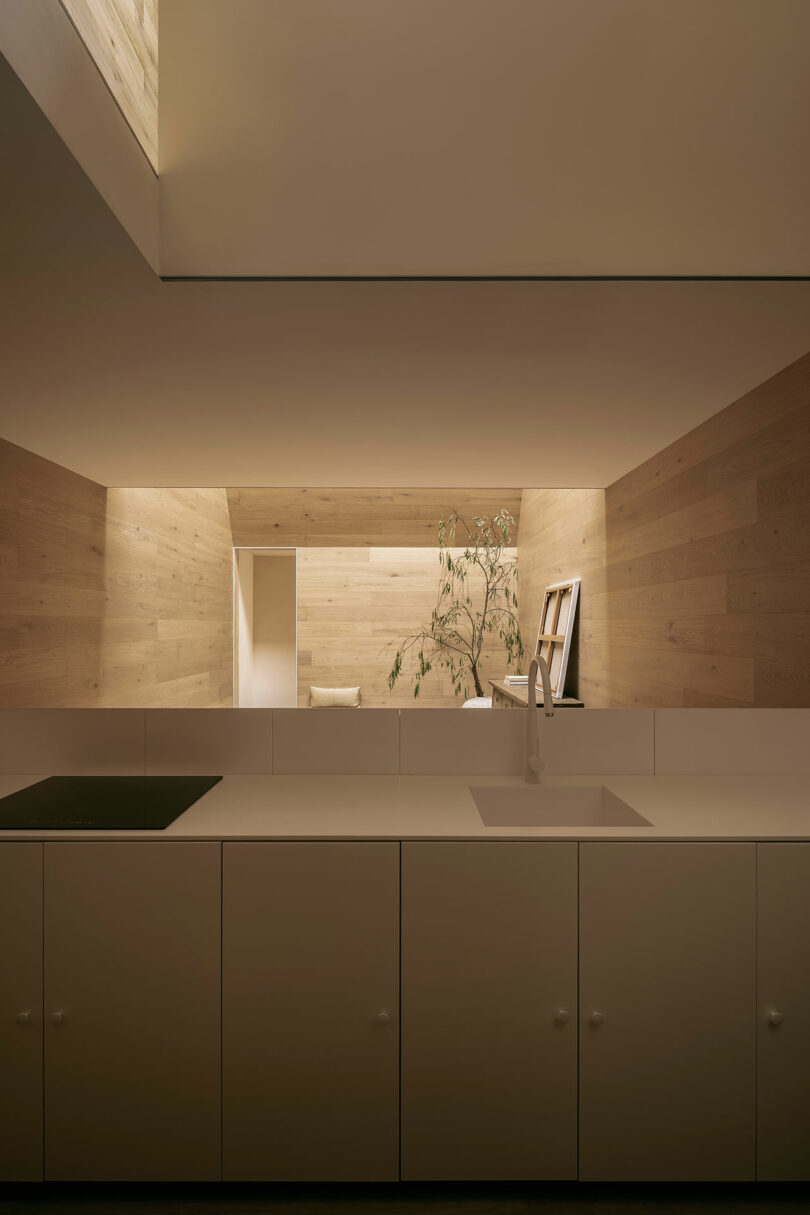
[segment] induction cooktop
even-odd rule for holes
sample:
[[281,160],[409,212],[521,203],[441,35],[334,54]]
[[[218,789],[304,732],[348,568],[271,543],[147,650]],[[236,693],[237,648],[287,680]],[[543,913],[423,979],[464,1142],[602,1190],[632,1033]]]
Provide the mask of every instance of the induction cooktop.
[[221,780],[222,776],[54,776],[40,781],[0,799],[0,830],[163,830]]

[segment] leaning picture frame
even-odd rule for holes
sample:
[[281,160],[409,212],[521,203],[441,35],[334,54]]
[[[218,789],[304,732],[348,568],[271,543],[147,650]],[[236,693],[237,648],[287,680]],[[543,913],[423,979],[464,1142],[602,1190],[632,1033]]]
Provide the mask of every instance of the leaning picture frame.
[[570,653],[581,579],[575,578],[545,587],[541,611],[535,655],[543,658],[548,666],[553,697],[562,698]]

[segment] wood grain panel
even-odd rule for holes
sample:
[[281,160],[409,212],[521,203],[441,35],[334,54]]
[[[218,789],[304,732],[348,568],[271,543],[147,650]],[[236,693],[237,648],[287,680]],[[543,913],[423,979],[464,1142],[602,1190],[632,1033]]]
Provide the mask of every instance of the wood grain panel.
[[90,707],[98,702],[101,673],[101,627],[104,605],[105,488],[9,443],[0,440],[0,550],[3,566],[0,587],[0,702],[5,707]]
[[236,546],[350,547],[377,546],[423,546],[436,544],[438,521],[455,510],[468,518],[478,514],[494,514],[505,507],[519,523],[521,496],[519,489],[334,489],[231,488],[227,490],[233,540]]
[[156,172],[158,168],[158,0],[59,0],[102,76],[125,119]]
[[105,563],[105,608],[102,630],[101,706],[195,707],[229,707],[232,703],[232,548],[225,490],[219,489],[109,489],[107,496]]
[[581,574],[580,615],[567,690],[593,707],[810,706],[810,354],[737,401],[604,491],[524,490],[519,541],[521,577],[521,626],[527,634],[535,627],[543,584]]
[[522,498],[521,525],[517,547],[519,562],[519,618],[524,640],[531,645],[537,636],[544,587],[574,577],[581,577],[580,597],[565,688],[565,695],[579,695],[589,707],[601,707],[606,695],[599,686],[604,642],[600,637],[591,638],[583,624],[583,616],[590,613],[595,596],[603,591],[605,560],[605,495],[603,490],[524,489]]
[[[309,686],[360,686],[363,707],[388,707],[405,706],[452,707],[462,702],[453,696],[449,678],[444,672],[433,670],[423,682],[419,700],[415,702],[410,681],[401,678],[392,693],[386,683],[397,643],[428,619],[435,604],[439,578],[438,550],[434,547],[312,548],[298,548],[298,687],[300,707],[308,704]],[[484,678],[501,678],[506,671],[504,651],[491,649],[483,657]]]
[[[810,592],[810,356],[805,356],[606,490],[606,591],[597,611],[607,616],[606,669],[601,673],[612,705],[651,703],[672,707],[803,706],[810,704],[810,649],[806,624]],[[666,615],[667,635],[657,638],[633,628],[637,619]],[[647,701],[643,685],[652,678],[658,685],[655,703]],[[689,632],[679,631],[677,620],[688,616],[693,623]]]
[[224,707],[232,704],[232,568],[230,529],[225,490],[109,490],[9,443],[0,441],[0,703],[5,707]]
[[620,506],[625,509],[640,496],[651,491],[670,492],[661,487],[676,485],[678,477],[690,470],[699,470],[712,457],[726,452],[740,441],[749,441],[753,435],[772,424],[778,424],[806,410],[810,391],[810,356],[806,355],[767,380],[621,478],[610,489],[620,488],[620,492],[609,504],[609,509]]

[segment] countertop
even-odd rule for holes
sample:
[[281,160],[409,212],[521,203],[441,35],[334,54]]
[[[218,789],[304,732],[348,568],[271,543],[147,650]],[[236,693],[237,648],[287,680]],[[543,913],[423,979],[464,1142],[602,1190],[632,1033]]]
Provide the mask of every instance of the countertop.
[[[547,785],[603,785],[646,818],[651,826],[529,827],[488,827],[482,822],[470,792],[471,785],[522,785],[520,776],[227,776],[163,831],[0,831],[1,839],[92,839],[233,840],[248,839],[411,840],[470,839],[645,840],[810,840],[810,776],[794,775],[575,776],[550,778]],[[0,796],[4,796],[43,778],[43,775],[0,776]]]

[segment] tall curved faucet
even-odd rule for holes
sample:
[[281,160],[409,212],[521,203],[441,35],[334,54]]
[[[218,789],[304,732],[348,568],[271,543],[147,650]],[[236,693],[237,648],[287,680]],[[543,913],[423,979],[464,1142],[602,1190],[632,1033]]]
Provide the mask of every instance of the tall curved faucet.
[[538,671],[541,677],[543,692],[543,706],[546,717],[552,717],[554,713],[549,669],[545,660],[539,655],[532,659],[529,669],[527,691],[526,754],[525,782],[530,783],[541,783],[541,774],[545,767],[545,762],[540,756],[539,724],[537,718],[536,684]]

